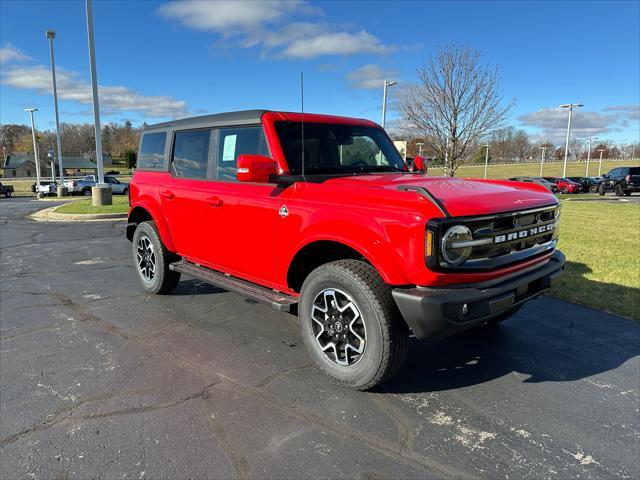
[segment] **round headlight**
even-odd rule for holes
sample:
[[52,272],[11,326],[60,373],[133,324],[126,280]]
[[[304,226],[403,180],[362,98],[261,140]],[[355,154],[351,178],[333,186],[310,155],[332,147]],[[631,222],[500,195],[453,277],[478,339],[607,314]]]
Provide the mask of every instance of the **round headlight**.
[[472,233],[468,227],[459,225],[450,228],[445,234],[442,239],[442,256],[447,263],[451,265],[460,265],[466,261],[471,253],[472,249],[471,247],[460,247],[455,245],[461,242],[473,240]]

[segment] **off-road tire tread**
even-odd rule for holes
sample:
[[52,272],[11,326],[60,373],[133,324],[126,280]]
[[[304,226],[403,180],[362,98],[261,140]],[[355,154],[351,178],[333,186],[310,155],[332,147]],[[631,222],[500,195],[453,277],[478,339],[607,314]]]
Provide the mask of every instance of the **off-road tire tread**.
[[344,259],[323,264],[319,269],[327,269],[336,270],[347,276],[360,285],[374,305],[374,309],[382,314],[382,342],[383,354],[380,366],[377,373],[365,385],[355,386],[349,382],[344,381],[328,375],[337,383],[360,390],[368,390],[392,377],[402,366],[408,354],[409,338],[409,330],[400,313],[391,294],[391,289],[382,279],[373,266],[363,261],[350,259]]
[[162,280],[159,287],[155,290],[154,294],[165,295],[171,293],[178,285],[181,275],[180,273],[169,269],[169,264],[178,260],[178,256],[167,249],[162,241],[156,225],[152,219],[148,221],[142,222],[135,228],[139,228],[141,224],[146,224],[151,227],[152,233],[154,237],[153,240],[156,246],[160,246],[163,264],[162,275]]

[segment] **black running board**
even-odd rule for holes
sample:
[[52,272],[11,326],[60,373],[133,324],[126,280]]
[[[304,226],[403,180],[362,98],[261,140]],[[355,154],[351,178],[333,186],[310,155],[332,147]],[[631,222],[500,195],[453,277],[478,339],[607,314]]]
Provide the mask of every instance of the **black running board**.
[[296,297],[287,295],[223,273],[189,262],[182,260],[182,261],[171,263],[168,269],[193,277],[221,288],[269,305],[279,311],[292,312],[299,301]]

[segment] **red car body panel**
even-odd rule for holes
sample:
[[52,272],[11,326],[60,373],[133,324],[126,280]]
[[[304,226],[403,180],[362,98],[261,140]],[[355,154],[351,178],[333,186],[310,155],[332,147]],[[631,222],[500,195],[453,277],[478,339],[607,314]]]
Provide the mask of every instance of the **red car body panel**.
[[[320,182],[297,182],[285,187],[275,184],[177,178],[168,172],[152,172],[137,170],[131,182],[131,212],[143,207],[155,221],[162,240],[168,249],[193,262],[281,291],[298,295],[286,282],[292,261],[302,249],[318,241],[338,242],[355,250],[374,266],[386,283],[397,286],[406,285],[440,286],[481,282],[501,277],[546,261],[551,253],[494,271],[467,273],[435,272],[427,268],[425,261],[425,227],[428,220],[444,216],[438,205],[425,196],[413,191],[399,191],[398,186],[423,187],[438,199],[452,218],[494,214],[557,204],[557,199],[541,185],[506,181],[484,181],[453,178],[431,177],[420,174],[372,174],[337,177]],[[288,166],[275,131],[274,122],[281,120],[300,121],[302,115],[294,113],[267,112],[261,118],[271,156],[277,162],[279,174],[288,173]],[[304,122],[342,123],[378,127],[375,123],[365,120],[322,115],[304,114]],[[278,213],[285,204],[288,211],[286,222]]]

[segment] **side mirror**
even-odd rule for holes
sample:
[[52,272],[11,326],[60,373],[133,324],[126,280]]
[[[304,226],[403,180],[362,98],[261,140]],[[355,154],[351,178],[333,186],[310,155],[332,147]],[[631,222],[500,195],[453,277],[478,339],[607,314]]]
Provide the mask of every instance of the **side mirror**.
[[416,156],[413,161],[414,167],[414,171],[423,172],[423,173],[427,173],[428,165],[428,160],[426,157],[420,156]]
[[277,165],[274,159],[259,155],[239,155],[237,159],[237,179],[241,182],[251,182],[268,183],[270,175],[277,174]]

